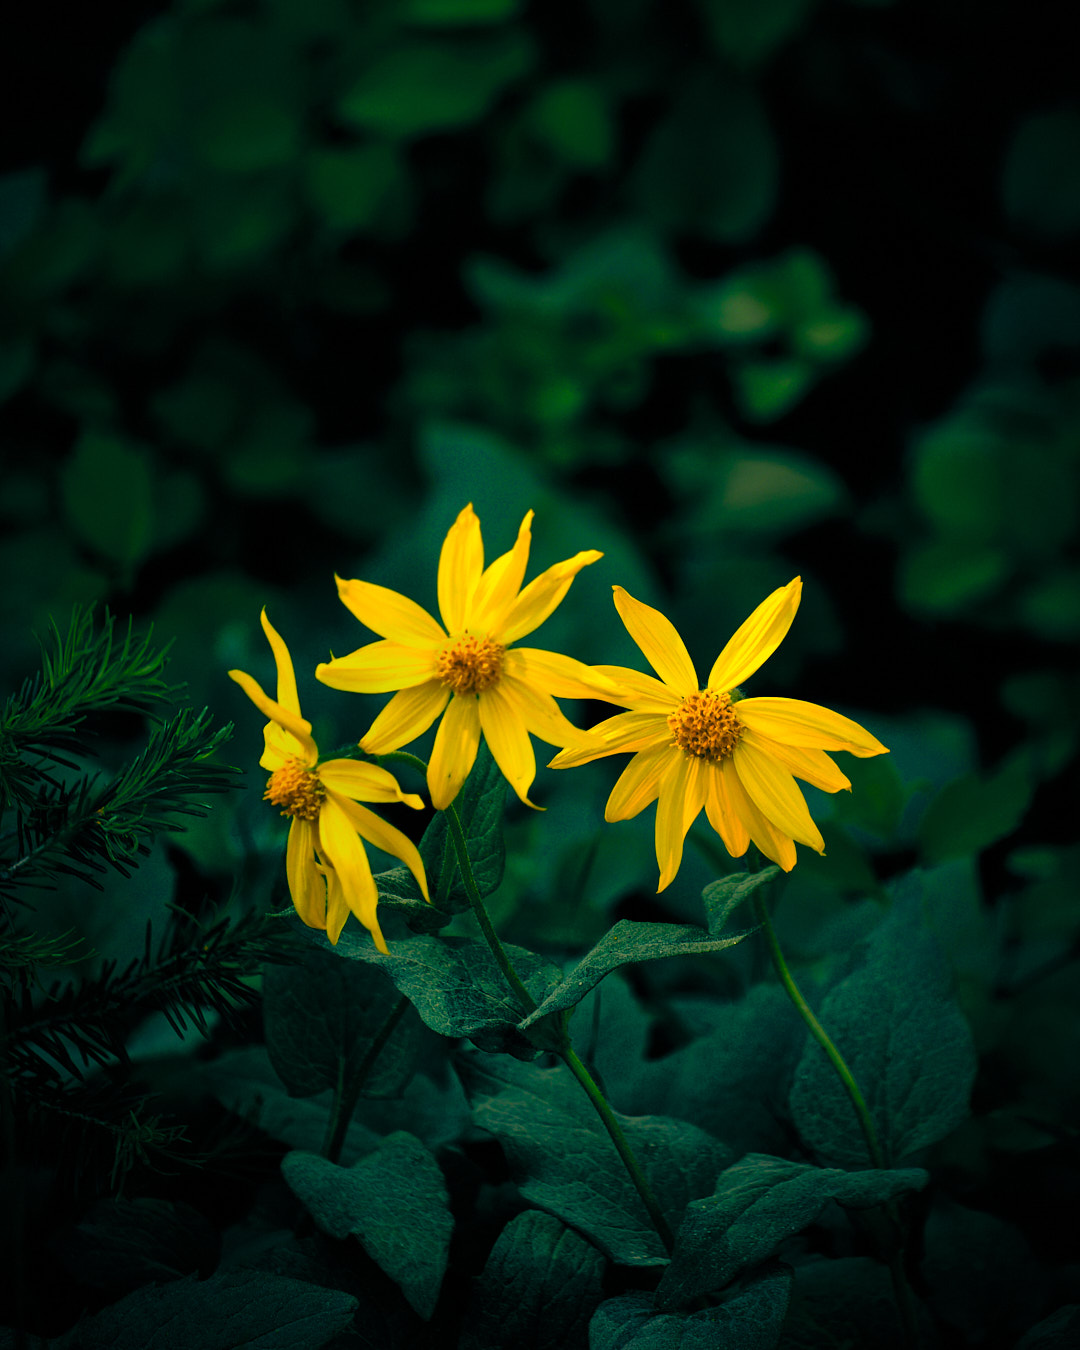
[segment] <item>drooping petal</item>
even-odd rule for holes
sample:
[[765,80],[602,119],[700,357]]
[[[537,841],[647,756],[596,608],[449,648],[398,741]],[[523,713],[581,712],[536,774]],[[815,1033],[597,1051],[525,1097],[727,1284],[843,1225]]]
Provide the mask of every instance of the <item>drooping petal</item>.
[[664,683],[682,697],[698,691],[697,675],[686,647],[673,624],[660,612],[636,600],[620,585],[613,588],[616,608],[631,637]]
[[514,546],[490,564],[483,573],[473,598],[470,626],[481,633],[498,631],[521,587],[527,565],[531,542],[531,528],[534,512],[530,510],[523,519]]
[[744,742],[759,749],[769,757],[779,762],[793,775],[824,791],[832,793],[851,788],[851,783],[827,753],[821,750],[798,748],[783,744],[765,737],[750,727],[745,727],[742,738]]
[[437,731],[428,769],[427,780],[433,806],[443,811],[456,796],[473,765],[479,745],[480,723],[477,697],[473,695],[455,696],[450,701]]
[[273,721],[268,721],[264,726],[264,750],[259,762],[260,766],[271,773],[292,759],[303,759],[303,748],[296,738]]
[[422,809],[424,805],[422,798],[416,794],[403,792],[393,774],[383,767],[355,760],[337,759],[320,763],[318,770],[319,778],[327,788],[354,801],[375,802],[401,802],[415,809]]
[[315,844],[316,832],[314,823],[300,818],[293,818],[289,832],[286,853],[286,871],[288,883],[295,910],[306,926],[320,930],[326,928],[326,888],[317,868],[315,857]]
[[430,903],[430,898],[424,865],[416,846],[404,833],[386,822],[374,812],[356,802],[331,793],[354,829],[361,837],[386,853],[399,859],[412,873],[425,899]]
[[277,702],[299,717],[301,713],[293,664],[287,645],[269,621],[264,607],[261,612],[261,625],[272,649],[277,670]]
[[598,665],[592,668],[610,679],[621,690],[619,699],[613,699],[602,693],[596,693],[590,696],[605,701],[618,702],[635,711],[668,713],[678,704],[683,696],[670,687],[654,677],[625,667],[610,665]]
[[268,697],[252,677],[239,670],[230,670],[229,675],[243,690],[255,705],[266,717],[291,734],[298,746],[296,757],[306,765],[314,765],[318,757],[317,747],[311,735],[311,726],[309,722]]
[[429,647],[437,646],[446,640],[446,634],[434,618],[417,603],[393,590],[361,580],[346,580],[336,576],[339,598],[360,622],[380,636],[407,646]]
[[320,682],[334,688],[351,692],[378,693],[415,687],[432,679],[435,675],[437,651],[435,647],[408,646],[391,640],[383,640],[368,644],[345,656],[317,665],[315,675]]
[[513,648],[505,653],[502,666],[506,674],[528,683],[556,697],[569,698],[601,699],[609,702],[622,703],[622,688],[602,671],[559,653],[532,648]]
[[342,800],[329,792],[318,817],[318,833],[320,848],[337,875],[348,907],[371,933],[376,945],[386,955],[388,951],[376,917],[377,891],[363,844],[342,805]]
[[775,862],[785,871],[791,871],[798,859],[794,841],[768,820],[758,809],[746,791],[730,759],[723,762],[724,786],[731,809],[744,826],[751,839],[763,855]]
[[534,781],[536,770],[535,757],[529,734],[519,708],[506,692],[506,681],[486,691],[479,698],[480,725],[489,748],[500,770],[520,800],[528,806],[538,809],[528,796],[528,791]]
[[605,821],[612,822],[633,818],[654,801],[660,793],[662,779],[670,764],[671,757],[674,752],[669,747],[661,746],[642,751],[634,755],[623,770],[608,799],[605,809]]
[[743,857],[751,841],[745,822],[733,806],[727,786],[728,777],[735,774],[730,758],[718,764],[710,765],[706,774],[707,788],[705,807],[709,823],[719,836],[731,857]]
[[334,869],[325,863],[323,869],[325,875],[327,890],[327,917],[326,928],[327,936],[332,945],[336,945],[350,912],[340,881]]
[[802,587],[801,578],[796,576],[787,586],[777,589],[760,604],[730,639],[714,663],[709,676],[708,687],[724,692],[729,692],[751,676],[779,646],[789,630],[799,605]]
[[540,626],[564,598],[573,580],[582,568],[599,560],[604,554],[595,550],[586,550],[547,569],[526,586],[511,606],[502,625],[493,636],[504,645],[512,643]]
[[685,836],[704,803],[703,783],[692,768],[693,758],[679,754],[672,757],[671,763],[661,782],[655,829],[656,856],[660,869],[658,892],[664,890],[675,877],[681,864]]
[[370,754],[385,754],[421,736],[442,712],[450,698],[450,691],[437,680],[426,684],[399,692],[385,705],[359,743],[361,749]]
[[459,514],[444,541],[440,555],[437,584],[439,610],[449,635],[456,635],[468,625],[474,594],[483,572],[483,548],[479,520],[469,503]]
[[[576,727],[564,716],[552,696],[523,681],[504,674],[498,686],[501,693],[513,707],[529,731],[547,743],[562,747],[592,748],[594,744],[593,735]],[[482,700],[487,697],[488,691],[481,695]]]
[[798,748],[847,751],[858,757],[869,757],[888,752],[887,748],[864,728],[854,721],[817,704],[783,697],[755,697],[741,700],[735,705],[740,719],[744,724],[772,740]]
[[790,773],[744,737],[734,748],[732,759],[738,776],[747,793],[764,817],[778,829],[795,840],[810,846],[820,853],[824,853],[824,841],[809,812],[802,794]]

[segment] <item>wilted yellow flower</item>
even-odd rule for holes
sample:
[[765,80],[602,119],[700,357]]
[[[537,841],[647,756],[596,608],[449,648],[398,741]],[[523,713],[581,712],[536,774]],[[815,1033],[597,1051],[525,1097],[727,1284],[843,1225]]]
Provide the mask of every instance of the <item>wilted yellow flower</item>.
[[387,588],[359,580],[337,579],[340,599],[359,621],[383,638],[317,667],[316,678],[336,689],[368,693],[397,691],[360,742],[361,749],[375,755],[391,752],[423,734],[442,713],[426,777],[434,806],[444,810],[454,799],[472,767],[482,733],[500,769],[521,800],[532,807],[527,794],[537,772],[530,734],[558,747],[591,744],[589,735],[574,727],[560,711],[553,696],[594,698],[603,690],[611,697],[616,686],[589,666],[557,653],[510,645],[541,625],[561,602],[579,570],[603,556],[591,549],[552,566],[521,590],[530,548],[533,511],[525,515],[513,548],[485,568],[480,523],[470,504],[460,512],[442,545],[436,587],[443,626],[415,602]]
[[764,854],[789,872],[796,862],[795,840],[823,853],[825,845],[794,779],[798,777],[829,793],[852,785],[825,751],[845,750],[861,758],[888,752],[885,747],[857,723],[816,704],[782,697],[742,697],[738,687],[773,654],[788,632],[801,599],[801,578],[796,578],[763,601],[729,641],[712,666],[706,687],[700,689],[695,669],[680,635],[666,617],[614,586],[615,603],[625,626],[661,680],[623,667],[603,666],[596,668],[624,688],[617,701],[629,709],[592,728],[596,741],[591,749],[568,748],[556,756],[549,767],[568,768],[620,752],[636,752],[610,794],[604,817],[610,822],[631,818],[657,799],[656,845],[661,891],[674,879],[681,862],[685,836],[702,809],[732,856],[743,856],[751,839]]
[[296,912],[307,926],[325,930],[331,942],[336,944],[350,910],[370,932],[380,952],[388,951],[376,916],[378,894],[362,838],[401,860],[413,874],[425,898],[429,899],[424,867],[415,845],[405,835],[359,803],[400,801],[419,810],[424,806],[419,795],[403,793],[393,776],[382,767],[347,759],[320,762],[310,723],[301,716],[293,665],[287,646],[262,611],[261,621],[277,665],[277,701],[270,699],[252,677],[236,669],[228,673],[269,720],[264,730],[264,751],[259,765],[272,772],[263,797],[291,818],[286,857],[288,883]]

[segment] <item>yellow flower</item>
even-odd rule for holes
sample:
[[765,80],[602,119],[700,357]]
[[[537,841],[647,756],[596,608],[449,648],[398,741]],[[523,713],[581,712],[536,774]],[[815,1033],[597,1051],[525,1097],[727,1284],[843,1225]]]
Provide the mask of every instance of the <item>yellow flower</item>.
[[610,822],[631,818],[658,800],[655,836],[661,891],[673,880],[680,866],[685,836],[702,809],[732,856],[742,856],[751,842],[788,872],[796,862],[795,840],[823,853],[825,845],[795,781],[796,776],[829,793],[852,785],[825,751],[845,750],[861,758],[888,752],[885,747],[856,722],[813,703],[778,697],[743,698],[738,688],[773,654],[788,632],[802,596],[799,577],[764,600],[728,642],[711,669],[706,687],[702,689],[684,643],[668,619],[615,586],[615,603],[625,626],[661,680],[622,667],[602,666],[596,668],[624,687],[619,702],[629,709],[592,728],[597,740],[592,749],[566,749],[548,767],[567,768],[620,752],[636,752],[618,780],[606,804],[605,819]]
[[525,515],[514,546],[485,569],[480,523],[470,504],[459,513],[442,546],[436,586],[442,625],[415,602],[387,588],[358,580],[337,579],[340,599],[356,618],[384,639],[316,667],[316,678],[336,689],[368,693],[397,691],[360,742],[361,749],[376,755],[390,752],[423,734],[442,713],[426,778],[435,808],[444,809],[453,801],[474,763],[482,733],[498,766],[521,800],[532,807],[527,794],[537,772],[530,734],[559,747],[591,744],[591,738],[567,721],[552,697],[595,697],[603,690],[611,697],[616,686],[586,665],[557,653],[510,645],[541,625],[561,602],[579,570],[603,556],[591,549],[552,566],[521,590],[530,548],[533,511]]
[[403,793],[391,773],[378,766],[347,759],[320,762],[310,723],[301,716],[293,665],[287,646],[262,611],[261,621],[277,665],[277,701],[270,699],[252,677],[236,669],[228,673],[269,720],[264,730],[264,751],[259,764],[272,773],[263,796],[291,819],[286,857],[288,883],[296,912],[307,926],[325,930],[331,942],[336,944],[350,910],[370,932],[380,952],[389,952],[376,917],[378,894],[362,838],[401,860],[413,874],[426,900],[429,896],[423,864],[414,843],[359,802],[401,802],[420,810],[424,805],[419,795]]

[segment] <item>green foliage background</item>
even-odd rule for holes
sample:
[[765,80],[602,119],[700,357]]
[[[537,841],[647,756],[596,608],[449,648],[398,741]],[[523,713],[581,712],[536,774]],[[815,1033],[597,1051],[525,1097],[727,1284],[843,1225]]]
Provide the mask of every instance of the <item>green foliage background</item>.
[[[1080,1249],[1050,1243],[1039,1211],[1077,1196],[1078,732],[1080,349],[1080,112],[1061,16],[915,0],[555,0],[176,0],[87,11],[61,41],[44,6],[9,45],[28,79],[0,178],[0,679],[11,692],[38,666],[36,638],[80,604],[106,604],[173,641],[169,676],[239,729],[229,754],[249,783],[98,899],[73,879],[37,901],[42,936],[82,938],[77,973],[134,958],[171,900],[195,915],[233,895],[259,910],[286,905],[277,818],[260,802],[259,721],[224,672],[238,665],[266,683],[273,669],[256,618],[264,603],[292,649],[320,746],[355,743],[378,707],[316,686],[313,665],[369,639],[337,601],[332,575],[365,576],[433,606],[437,551],[454,514],[471,499],[494,557],[534,507],[534,571],[590,546],[605,551],[542,631],[543,644],[589,661],[639,663],[609,600],[616,582],[674,619],[701,671],[763,595],[801,572],[806,598],[790,637],[752,686],[837,706],[866,724],[893,753],[847,766],[854,794],[807,794],[829,845],[824,859],[805,851],[776,909],[781,940],[870,1064],[893,1052],[859,1037],[860,981],[923,988],[924,1041],[936,1042],[935,1001],[954,988],[979,1056],[974,1115],[920,1112],[891,1163],[936,1147],[927,1250],[977,1249],[991,1275],[926,1268],[942,1343],[1005,1345],[1054,1309],[1080,1302]],[[489,902],[503,936],[557,964],[599,942],[617,920],[702,924],[701,889],[732,865],[704,836],[663,898],[653,895],[652,815],[603,829],[610,764],[538,778],[543,815],[509,810],[504,880]],[[615,1108],[630,1115],[662,1110],[756,1158],[786,1147],[774,1118],[746,1130],[694,1094],[695,1066],[723,1063],[726,1020],[788,1054],[791,1119],[818,1163],[859,1167],[858,1147],[799,1110],[822,1093],[776,1007],[739,1002],[763,972],[750,944],[646,965],[611,998]],[[490,1195],[448,1315],[470,1345],[490,1344],[498,1284],[518,1269],[540,1307],[546,1280],[579,1290],[552,1343],[580,1344],[600,1283],[595,1232],[551,1202],[512,1215]],[[441,1098],[374,1122],[350,1159],[357,1196],[395,1192],[396,1167],[447,1200],[424,1166],[450,1143],[452,1208],[474,1182],[469,1136],[414,1123],[450,1110]],[[832,1235],[831,1261],[802,1268],[783,1346],[873,1337],[879,1267]],[[447,1253],[436,1244],[408,1276],[360,1238],[413,1310],[382,1301],[375,1343],[403,1344],[435,1306]],[[926,929],[942,952],[908,972],[880,920],[891,883],[916,865],[926,870]],[[716,1328],[674,1330],[623,1290],[591,1332],[597,1345],[710,1344]],[[321,1128],[274,1131],[292,1149],[288,1184],[341,1241],[354,1219],[319,1217]],[[213,1243],[172,1197],[173,1276],[213,1269]],[[305,1317],[311,1252],[271,1272],[285,1325]],[[49,1336],[122,1291],[83,1272],[81,1291],[38,1325]],[[842,1261],[858,1298],[852,1324],[814,1332]],[[222,1035],[268,1094],[255,1026]],[[243,1309],[270,1295],[225,1268],[219,1297]],[[117,719],[94,752],[115,773],[134,731]],[[313,1346],[348,1325],[351,1305],[328,1292]],[[507,1060],[503,1116],[530,1088],[527,1062]],[[683,1077],[681,1110],[662,1105],[657,1063]],[[485,1049],[523,1043],[487,1010]],[[781,1306],[768,1270],[738,1296]],[[761,1113],[750,1063],[728,1071]],[[415,1025],[412,1065],[436,1054]],[[135,1207],[169,1193],[144,1177]],[[866,938],[866,964],[850,972],[851,950]],[[1016,1252],[1011,1285],[993,1262]],[[987,1281],[1005,1306],[986,1311]]]

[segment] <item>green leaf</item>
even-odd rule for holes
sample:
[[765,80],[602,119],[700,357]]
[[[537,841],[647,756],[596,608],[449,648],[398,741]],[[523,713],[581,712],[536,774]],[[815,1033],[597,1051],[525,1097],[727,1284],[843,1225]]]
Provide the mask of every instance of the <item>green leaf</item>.
[[913,547],[902,557],[897,589],[901,601],[908,610],[933,614],[957,610],[983,599],[999,589],[1011,570],[1011,564],[1005,552],[1000,548],[950,540],[937,540]]
[[731,915],[739,906],[753,898],[756,891],[780,875],[780,869],[773,864],[756,873],[735,873],[712,882],[701,892],[706,911],[709,933],[720,933]]
[[530,130],[559,158],[574,169],[595,169],[605,165],[613,154],[615,133],[608,104],[596,83],[587,80],[567,79],[549,84],[539,93],[530,106],[527,113]]
[[221,1244],[218,1234],[205,1216],[184,1203],[143,1196],[132,1200],[121,1197],[98,1201],[77,1226],[57,1239],[56,1248],[60,1261],[82,1284],[111,1293],[113,1297],[150,1282],[164,1283],[215,1262]]
[[71,456],[61,469],[61,492],[66,514],[81,540],[105,558],[121,566],[129,566],[138,563],[150,548],[152,533],[152,486],[149,460],[145,455],[114,434],[88,431],[81,435]]
[[730,372],[741,411],[747,419],[756,422],[767,422],[777,420],[793,408],[809,390],[815,378],[814,368],[806,361],[796,357],[778,357],[751,361],[744,361],[733,365]]
[[413,1309],[426,1321],[434,1312],[446,1267],[453,1225],[443,1176],[434,1158],[419,1140],[404,1131],[387,1136],[377,1150],[346,1169],[312,1153],[292,1152],[282,1160],[282,1174],[323,1231],[338,1240],[354,1235],[379,1267],[398,1284]]
[[678,1233],[671,1263],[661,1280],[656,1296],[656,1307],[668,1310],[687,1304],[699,1296],[721,1288],[742,1271],[774,1255],[789,1238],[811,1224],[831,1200],[850,1208],[866,1208],[886,1202],[907,1191],[921,1189],[930,1178],[923,1169],[848,1172],[752,1153],[721,1174],[713,1195],[690,1203]]
[[[791,1302],[784,1326],[781,1350],[822,1350],[827,1347],[871,1347],[875,1350],[906,1350],[890,1274],[885,1265],[865,1257],[842,1257],[815,1260],[797,1266]],[[921,1344],[932,1345],[937,1339],[929,1326],[924,1326]]]
[[592,950],[586,954],[575,968],[521,1024],[523,1030],[552,1013],[574,1007],[608,974],[621,966],[669,957],[714,954],[739,943],[749,934],[749,930],[722,938],[712,936],[696,926],[619,920]]
[[1080,1339],[1080,1304],[1067,1304],[1042,1320],[1028,1331],[1016,1345],[1016,1350],[1072,1350]]
[[999,771],[984,781],[975,775],[966,775],[946,785],[930,803],[920,825],[919,842],[923,857],[931,863],[976,853],[1008,835],[1017,828],[1030,805],[1035,785],[1032,777],[1030,755],[1023,749],[1010,756]]
[[[548,1070],[510,1060],[492,1061],[473,1056],[462,1061],[462,1077],[474,1105],[474,1121],[499,1139],[522,1197],[586,1234],[612,1261],[635,1266],[656,1265],[666,1261],[666,1252],[610,1138],[581,1087],[562,1064]],[[694,1126],[661,1116],[617,1117],[672,1228],[676,1228],[688,1201],[707,1193],[730,1155],[722,1145]]]
[[197,1346],[202,1350],[294,1350],[299,1346],[317,1350],[350,1325],[359,1301],[348,1294],[261,1271],[228,1269],[200,1281],[190,1276],[167,1284],[144,1287],[81,1322],[63,1343],[76,1350],[174,1350]]
[[[481,742],[474,765],[453,804],[460,821],[475,882],[483,899],[499,887],[505,870],[504,811],[507,783],[485,742]],[[436,812],[426,830],[419,847],[429,881],[432,902],[438,908],[451,914],[470,909],[470,901],[460,871],[445,812]],[[414,883],[410,898],[421,898]]]
[[36,343],[30,337],[22,336],[11,338],[0,338],[0,403],[18,391],[33,373],[37,357]]
[[779,47],[799,30],[815,0],[758,0],[750,6],[739,0],[704,0],[703,7],[706,21],[717,49],[734,64],[741,67],[751,67],[767,61]]
[[652,1296],[638,1291],[609,1300],[600,1306],[590,1325],[590,1350],[719,1350],[772,1350],[777,1344],[786,1313],[791,1287],[791,1271],[771,1268],[747,1280],[736,1295],[721,1305],[694,1312],[658,1312]]
[[1037,235],[1054,239],[1067,237],[1080,229],[1080,189],[1074,167],[1080,158],[1080,118],[1074,110],[1067,109],[1033,115],[1020,124],[1007,153],[1002,182],[1002,197],[1006,213],[1017,223]]
[[463,25],[502,21],[517,15],[522,0],[406,0],[404,7],[404,16],[409,22],[434,26]]
[[459,1350],[486,1350],[495,1345],[513,1346],[517,1350],[587,1350],[589,1318],[601,1299],[605,1261],[599,1251],[555,1217],[534,1209],[518,1215],[505,1226],[474,1285]]
[[347,148],[330,147],[313,149],[308,156],[306,184],[309,200],[332,229],[353,230],[373,226],[390,200],[400,198],[408,186],[400,158],[392,146],[380,143]]
[[[817,1015],[843,1057],[862,1091],[887,1161],[892,1162],[941,1139],[965,1119],[976,1063],[970,1030],[954,999],[950,969],[922,914],[923,881],[916,872],[897,885],[891,911],[866,944],[864,963],[830,990]],[[824,1161],[848,1167],[866,1167],[871,1159],[848,1094],[816,1041],[808,1039],[790,1097],[791,1112],[804,1142]]]
[[0,175],[0,257],[7,255],[30,234],[41,217],[47,202],[47,176],[42,168],[37,167]]
[[[533,1058],[538,1049],[518,1030],[523,1011],[485,943],[471,938],[418,936],[404,940],[387,939],[388,957],[379,952],[368,934],[346,929],[333,949],[324,937],[318,939],[339,956],[381,968],[413,1005],[425,1024],[438,1034],[452,1038],[467,1037],[482,1049]],[[545,959],[523,949],[507,946],[507,954],[534,999],[540,1003],[559,979],[559,969]]]
[[309,1097],[323,1091],[346,1089],[364,1072],[362,1092],[365,1096],[398,1096],[413,1074],[418,1046],[419,1023],[412,1009],[394,1027],[388,1040],[376,1050],[376,1042],[402,997],[387,976],[311,945],[305,952],[302,964],[268,965],[263,970],[264,1026],[267,1050],[275,1070],[292,1096]]

